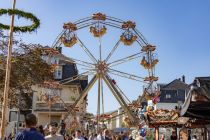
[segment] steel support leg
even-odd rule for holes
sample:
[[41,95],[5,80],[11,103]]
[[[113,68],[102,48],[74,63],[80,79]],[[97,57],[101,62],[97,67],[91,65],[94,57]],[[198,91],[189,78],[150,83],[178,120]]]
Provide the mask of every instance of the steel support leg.
[[127,114],[131,120],[132,122],[136,122],[136,117],[134,115],[129,109],[126,103],[120,93],[114,85],[108,75],[104,75],[103,78],[105,82],[110,89],[117,100],[121,106]]

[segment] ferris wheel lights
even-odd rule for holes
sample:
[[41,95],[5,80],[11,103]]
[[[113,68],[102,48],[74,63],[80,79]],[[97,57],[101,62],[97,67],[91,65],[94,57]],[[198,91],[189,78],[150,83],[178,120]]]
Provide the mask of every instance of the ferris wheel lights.
[[76,25],[72,23],[68,22],[70,23],[64,23],[63,27],[64,29],[68,29],[72,31],[76,31],[77,29]]
[[100,13],[93,14],[92,17],[93,20],[104,20],[102,21],[106,20],[106,15],[99,12]]
[[104,25],[102,28],[98,29],[95,27],[91,26],[90,29],[91,34],[92,33],[94,37],[100,37],[104,35],[106,33],[107,29]]
[[149,44],[147,45],[142,47],[141,51],[144,52],[155,51],[156,48],[157,47]]
[[137,38],[137,36],[133,35],[131,35],[128,39],[127,34],[123,34],[120,36],[120,40],[125,44],[123,45],[127,45],[128,46],[133,44],[133,42],[135,42]]
[[125,22],[123,22],[122,27],[124,29],[130,29],[128,28],[134,29],[136,26],[135,22],[129,21]]

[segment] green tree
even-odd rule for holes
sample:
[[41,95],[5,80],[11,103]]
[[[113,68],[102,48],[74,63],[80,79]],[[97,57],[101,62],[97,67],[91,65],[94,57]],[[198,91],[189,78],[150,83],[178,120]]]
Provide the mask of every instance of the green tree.
[[[10,82],[9,103],[9,107],[17,107],[21,109],[30,109],[32,105],[32,97],[33,93],[32,89],[32,85],[38,84],[42,84],[44,81],[48,80],[52,80],[53,76],[50,65],[49,65],[44,61],[42,59],[43,50],[43,46],[42,46],[38,44],[26,44],[21,41],[14,40],[13,43],[14,44],[12,56],[12,65]],[[3,94],[5,78],[5,71],[7,52],[8,37],[4,35],[2,31],[0,31],[0,98],[1,98],[0,102],[2,102],[3,98]]]

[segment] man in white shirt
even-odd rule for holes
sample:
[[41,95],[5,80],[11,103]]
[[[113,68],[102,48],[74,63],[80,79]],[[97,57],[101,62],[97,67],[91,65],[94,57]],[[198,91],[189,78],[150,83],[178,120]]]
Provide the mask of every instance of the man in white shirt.
[[97,137],[97,140],[105,140],[105,137],[104,139],[102,132],[103,134],[103,130],[99,130]]
[[74,140],[85,140],[81,135],[81,131],[80,130],[76,130],[75,136]]
[[57,123],[51,123],[49,127],[49,129],[50,135],[46,136],[45,139],[48,140],[64,140],[63,136],[59,134],[55,133],[57,132],[57,125],[58,127]]

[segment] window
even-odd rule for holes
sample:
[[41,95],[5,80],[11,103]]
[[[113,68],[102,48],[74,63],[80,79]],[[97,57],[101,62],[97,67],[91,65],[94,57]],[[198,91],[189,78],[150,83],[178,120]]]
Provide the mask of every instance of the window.
[[54,64],[59,64],[59,60],[60,59],[56,58],[55,57]]
[[51,64],[59,64],[59,58],[53,57],[51,59]]
[[[9,122],[16,121],[17,121],[17,115],[18,115],[17,111],[10,111],[9,114]],[[25,118],[23,114],[19,114],[19,122],[24,122],[25,120]]]
[[171,95],[170,94],[166,94],[166,99],[170,99],[171,97]]
[[54,78],[57,79],[62,79],[62,67],[59,67],[59,68],[55,70],[54,74]]

